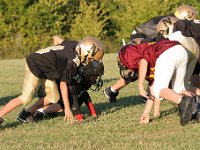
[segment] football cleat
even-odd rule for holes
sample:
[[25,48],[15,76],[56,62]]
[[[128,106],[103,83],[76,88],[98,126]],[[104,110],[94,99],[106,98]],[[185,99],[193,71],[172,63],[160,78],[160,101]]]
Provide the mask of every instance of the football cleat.
[[196,119],[195,119],[197,123],[200,123],[200,111],[197,111],[196,114]]
[[32,122],[36,121],[34,119],[34,118],[33,114],[30,112],[25,111],[25,109],[23,109],[19,114],[17,120],[23,123]]
[[115,93],[111,91],[111,87],[107,87],[109,88],[104,89],[104,94],[106,97],[107,98],[108,98],[110,103],[112,103],[116,102],[116,97],[118,96],[119,92]]
[[39,111],[36,111],[34,115],[35,120],[43,120],[45,118],[45,114]]
[[199,123],[200,123],[200,111],[196,111],[193,115],[192,113],[191,120],[192,121]]
[[188,96],[184,95],[182,98],[181,102],[178,104],[179,113],[180,117],[180,124],[184,126],[184,125],[188,124],[191,119],[192,115],[192,105],[193,97]]

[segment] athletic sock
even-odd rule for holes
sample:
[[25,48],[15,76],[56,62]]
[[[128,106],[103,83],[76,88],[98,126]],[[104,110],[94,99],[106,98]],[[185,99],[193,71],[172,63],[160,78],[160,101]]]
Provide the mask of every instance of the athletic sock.
[[89,102],[88,104],[88,108],[90,111],[92,115],[92,116],[96,116],[96,112],[94,106],[92,102]]
[[113,89],[113,87],[111,85],[111,90],[113,93],[117,93],[117,91]]
[[39,109],[37,110],[45,115],[45,112],[43,108],[39,108],[41,109]]

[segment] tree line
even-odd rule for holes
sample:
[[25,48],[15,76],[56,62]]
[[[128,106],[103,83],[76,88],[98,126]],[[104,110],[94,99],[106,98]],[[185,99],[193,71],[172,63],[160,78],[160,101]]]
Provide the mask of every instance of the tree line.
[[200,11],[200,5],[199,0],[11,0],[0,0],[0,59],[13,58],[22,58],[35,51],[50,45],[52,45],[52,35],[58,35],[66,39],[76,40],[78,41],[87,36],[92,36],[99,39],[105,45],[105,52],[116,52],[122,45],[121,39],[124,38],[126,42],[129,40],[131,32],[133,31],[134,27],[147,21],[154,17],[159,16],[172,14],[179,5],[186,4],[191,5]]

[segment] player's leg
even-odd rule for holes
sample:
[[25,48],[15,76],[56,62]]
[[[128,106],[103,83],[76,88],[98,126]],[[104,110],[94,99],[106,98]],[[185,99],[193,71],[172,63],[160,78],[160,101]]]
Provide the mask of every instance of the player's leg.
[[124,78],[120,78],[115,84],[105,89],[104,90],[104,94],[109,100],[109,102],[113,103],[111,102],[116,102],[116,97],[118,96],[119,92],[120,88],[121,89],[130,83],[130,82],[125,80]]
[[[182,46],[178,45],[177,45],[164,52],[157,60],[155,70],[155,79],[153,87],[153,91],[156,98],[157,98],[161,97],[178,104],[179,111],[180,115],[180,123],[183,125],[187,124],[191,117],[191,112],[192,102],[193,98],[185,95],[183,96],[179,94],[184,88],[184,80],[187,62],[187,54],[185,50]],[[173,82],[173,86],[174,90],[168,88],[170,80],[171,80],[174,73],[175,75]],[[163,67],[163,64],[165,64],[165,67]],[[170,61],[168,61],[169,59],[170,57]],[[178,56],[180,57],[175,57]]]
[[[42,80],[41,83],[45,90],[45,97],[40,98],[35,102],[37,103],[35,103],[27,109],[23,109],[19,114],[17,119],[22,122],[32,122],[34,121],[34,117],[33,115],[36,111],[38,109],[48,105],[48,104],[52,103],[56,103],[59,99],[60,98],[57,85],[55,81],[47,80]],[[40,90],[42,90],[41,88]]]
[[[0,111],[0,118],[1,118],[5,115],[19,106],[23,104],[27,104],[28,103],[32,100],[36,90],[39,84],[40,80],[40,79],[34,76],[29,69],[26,63],[25,68],[25,76],[23,85],[22,90],[22,94],[18,97],[13,99],[6,104]],[[3,120],[2,118],[1,120]]]

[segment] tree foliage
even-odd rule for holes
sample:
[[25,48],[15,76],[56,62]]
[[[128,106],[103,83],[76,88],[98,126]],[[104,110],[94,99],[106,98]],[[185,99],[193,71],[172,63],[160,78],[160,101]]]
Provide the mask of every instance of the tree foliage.
[[105,9],[105,3],[97,3],[99,2],[88,3],[84,0],[80,0],[79,12],[76,14],[74,22],[73,22],[71,27],[69,39],[70,38],[78,40],[82,39],[85,37],[90,36],[98,38],[102,38],[104,34],[103,33],[103,28],[106,26],[108,17],[104,15],[107,13],[107,9]]
[[52,44],[51,36],[56,34],[65,38],[79,40],[88,36],[92,36],[100,39],[106,48],[106,52],[115,52],[121,45],[121,39],[123,38],[128,42],[131,32],[133,31],[134,27],[145,22],[154,17],[162,15],[166,15],[174,12],[177,7],[182,4],[189,4],[200,10],[200,5],[199,0],[173,0],[175,1],[167,0],[127,0],[125,1],[119,0],[49,0],[1,0],[0,3],[0,58],[21,58],[28,55],[28,54],[48,45]]

